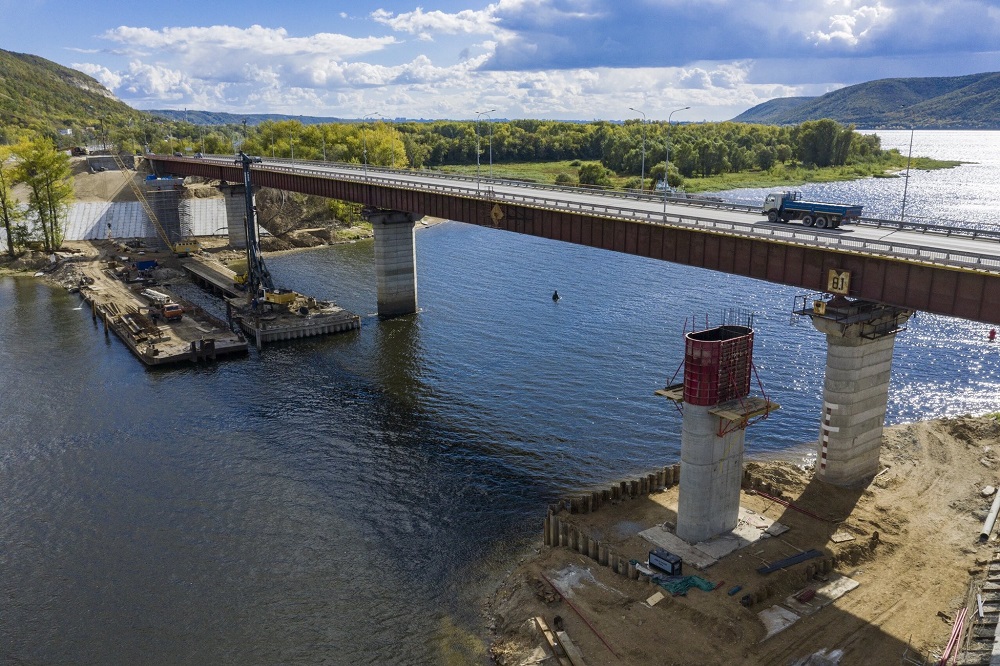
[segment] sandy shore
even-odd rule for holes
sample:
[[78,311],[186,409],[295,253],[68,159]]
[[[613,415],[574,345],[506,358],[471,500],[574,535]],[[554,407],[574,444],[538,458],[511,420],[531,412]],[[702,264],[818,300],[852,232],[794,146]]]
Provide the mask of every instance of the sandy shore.
[[[864,487],[841,489],[813,480],[811,470],[780,461],[749,462],[746,466],[752,477],[784,499],[784,504],[744,490],[741,505],[790,528],[787,532],[739,550],[700,572],[686,564],[684,574],[697,574],[719,587],[712,592],[695,588],[676,597],[654,583],[632,580],[567,547],[548,547],[541,545],[542,519],[540,515],[538,554],[525,560],[501,586],[489,605],[495,632],[493,656],[499,665],[561,663],[543,651],[544,639],[532,619],[540,615],[551,628],[561,625],[588,664],[803,664],[807,663],[898,664],[904,653],[938,657],[948,642],[957,611],[968,603],[970,585],[981,579],[997,548],[995,537],[983,545],[977,540],[993,498],[982,489],[1000,484],[1000,424],[989,416],[953,418],[886,428],[882,451],[882,472]],[[644,562],[652,545],[637,533],[676,520],[677,485],[669,489],[611,503],[588,515],[561,511],[561,518],[623,557]],[[790,596],[837,581],[855,581],[858,586],[822,608],[817,597],[792,625],[769,637],[760,613],[787,604]],[[757,572],[758,567],[813,548],[822,556],[766,575]],[[665,596],[652,607],[645,601],[659,591]],[[748,608],[739,601],[746,595],[752,601]]]

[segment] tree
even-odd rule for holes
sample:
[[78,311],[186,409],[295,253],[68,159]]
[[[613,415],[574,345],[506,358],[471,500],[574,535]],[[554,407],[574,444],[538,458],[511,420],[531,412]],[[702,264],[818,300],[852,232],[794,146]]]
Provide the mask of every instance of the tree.
[[763,171],[767,171],[775,164],[776,158],[776,151],[774,147],[766,145],[762,145],[757,147],[754,159],[757,166]]
[[13,152],[7,146],[0,146],[0,215],[6,235],[7,252],[11,257],[15,257],[20,244],[15,235],[22,218],[22,212],[17,206],[11,189],[15,181],[15,165],[9,162]]
[[610,187],[612,183],[609,170],[599,163],[593,162],[581,164],[579,171],[578,176],[580,185],[584,185],[604,187]]
[[838,123],[830,119],[803,122],[798,128],[798,154],[801,161],[807,164],[813,164],[819,167],[840,166],[846,163],[854,128],[853,126],[843,127]]
[[42,238],[45,251],[51,252],[60,247],[63,239],[62,216],[72,197],[71,173],[68,155],[57,150],[51,141],[43,137],[39,137],[15,146],[14,151],[20,161],[16,169],[17,180],[25,184],[30,190],[29,205],[36,215],[42,231]]

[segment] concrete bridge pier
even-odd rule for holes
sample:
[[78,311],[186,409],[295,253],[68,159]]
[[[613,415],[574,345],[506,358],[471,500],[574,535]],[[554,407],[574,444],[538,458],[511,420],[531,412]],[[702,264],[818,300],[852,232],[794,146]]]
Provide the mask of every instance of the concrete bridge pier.
[[827,359],[825,376],[823,409],[815,474],[816,478],[834,485],[847,486],[872,478],[879,470],[879,455],[887,405],[893,351],[896,334],[902,330],[911,313],[907,310],[870,302],[836,298],[821,306],[817,303],[809,313],[814,326],[827,336]]
[[225,184],[219,188],[225,196],[225,209],[229,246],[233,248],[247,248],[245,187],[241,184]]
[[745,432],[742,428],[720,435],[720,417],[712,413],[713,407],[685,404],[682,422],[681,474],[676,535],[689,543],[697,543],[731,530],[737,527],[744,452]]
[[377,307],[379,316],[385,318],[417,313],[417,279],[414,232],[415,223],[423,215],[393,210],[367,209],[365,215],[372,225],[374,234],[377,289]]
[[778,405],[763,397],[749,395],[752,370],[753,330],[748,326],[729,324],[686,334],[683,383],[667,387],[655,393],[683,405],[679,491],[676,536],[690,543],[697,543],[733,530],[738,524],[746,427],[753,421],[777,409]]

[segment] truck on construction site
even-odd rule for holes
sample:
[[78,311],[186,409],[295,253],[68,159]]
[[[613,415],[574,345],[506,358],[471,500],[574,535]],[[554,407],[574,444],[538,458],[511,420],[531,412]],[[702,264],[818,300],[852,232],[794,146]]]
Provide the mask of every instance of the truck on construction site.
[[786,222],[797,219],[801,221],[804,226],[810,227],[815,226],[821,228],[838,228],[841,223],[854,221],[860,218],[863,209],[863,205],[855,205],[806,201],[801,198],[801,193],[797,191],[772,192],[766,196],[762,211],[770,222]]
[[174,321],[182,319],[184,311],[184,307],[173,301],[171,297],[161,292],[149,288],[145,288],[140,293],[143,297],[150,301],[151,305],[149,309],[151,314],[162,316],[165,321]]

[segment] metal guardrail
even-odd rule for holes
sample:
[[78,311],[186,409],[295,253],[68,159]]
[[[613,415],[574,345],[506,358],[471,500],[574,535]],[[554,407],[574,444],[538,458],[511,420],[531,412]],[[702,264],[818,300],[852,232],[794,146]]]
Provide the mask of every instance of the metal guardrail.
[[[382,185],[407,190],[439,193],[494,202],[503,202],[564,212],[593,214],[612,219],[718,232],[749,238],[770,238],[781,242],[937,264],[995,272],[1000,271],[1000,257],[995,253],[989,254],[958,250],[929,249],[915,244],[849,238],[812,231],[809,227],[760,225],[756,223],[719,220],[693,215],[680,215],[638,209],[619,204],[598,204],[545,197],[534,194],[519,194],[497,190],[493,185],[515,189],[552,191],[603,196],[605,191],[580,188],[570,188],[501,179],[487,179],[429,171],[395,170],[352,164],[272,159],[251,168],[303,175],[330,176],[331,167],[342,172],[334,175],[344,180]],[[1000,241],[1000,231],[959,229],[943,226],[864,219],[864,225],[944,235],[959,235]],[[692,208],[713,208],[738,212],[757,212],[759,208],[710,201],[719,205],[692,204]],[[447,185],[412,180],[412,176],[449,180]],[[455,186],[454,181],[475,183],[476,187]],[[689,204],[688,200],[667,199],[671,203]],[[657,205],[664,200],[660,197],[648,199]],[[618,201],[626,200],[626,196],[615,196]],[[216,158],[190,158],[199,161]]]

